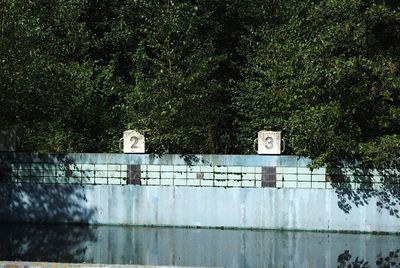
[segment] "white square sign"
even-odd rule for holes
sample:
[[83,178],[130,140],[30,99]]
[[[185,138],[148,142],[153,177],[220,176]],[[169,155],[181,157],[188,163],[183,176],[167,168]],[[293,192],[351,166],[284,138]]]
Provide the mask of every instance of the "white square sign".
[[258,132],[258,154],[281,154],[281,132],[271,131],[267,131],[263,130]]

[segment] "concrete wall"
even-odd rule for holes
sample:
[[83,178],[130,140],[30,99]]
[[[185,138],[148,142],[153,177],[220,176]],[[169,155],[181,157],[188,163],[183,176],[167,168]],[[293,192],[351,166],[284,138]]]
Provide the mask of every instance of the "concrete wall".
[[28,183],[95,184],[113,184],[120,185],[133,184],[163,186],[230,187],[260,188],[265,187],[287,188],[324,189],[341,188],[386,190],[389,182],[391,188],[400,188],[400,173],[396,170],[373,170],[346,167],[328,172],[325,168],[311,170],[306,166],[311,163],[309,159],[295,156],[251,155],[170,155],[157,156],[146,154],[47,154],[0,152],[0,182]]
[[201,165],[205,166],[210,165],[215,165],[220,166],[224,165],[231,166],[271,166],[294,167],[305,167],[312,162],[310,159],[291,155],[219,155],[213,154],[207,155],[189,154],[191,155],[168,154],[159,156],[151,154],[123,154],[101,153],[82,153],[60,154],[45,154],[33,153],[11,152],[0,152],[0,162],[21,163],[37,163],[60,164],[104,164],[102,165],[113,164],[140,165],[144,164],[153,165],[190,165],[192,166]]
[[339,231],[388,232],[400,232],[400,205],[385,193],[352,191],[340,193],[330,189],[297,189],[255,188],[180,187],[158,186],[83,185],[19,184],[1,184],[0,189],[0,221],[45,222],[74,222],[100,224],[117,224],[140,225],[175,226],[224,227],[237,228],[280,229]]
[[[157,156],[146,154],[72,154],[62,155],[58,154],[6,153],[2,152],[0,156],[0,180],[17,183],[62,183],[85,184],[131,184],[132,170],[135,174],[136,184],[147,185],[153,185],[213,187],[242,187],[259,188],[263,186],[283,188],[332,188],[331,183],[326,180],[326,169],[322,168],[311,171],[306,165],[310,163],[309,159],[292,156],[248,155],[169,155]],[[262,182],[265,177],[265,167],[274,167],[271,185]]]

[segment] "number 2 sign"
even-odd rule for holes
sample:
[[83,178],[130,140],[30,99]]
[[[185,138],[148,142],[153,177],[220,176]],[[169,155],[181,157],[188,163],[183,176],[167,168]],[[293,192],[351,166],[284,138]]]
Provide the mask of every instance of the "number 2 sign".
[[128,131],[124,131],[123,136],[124,137],[120,139],[120,149],[125,153],[145,153],[145,137],[137,131],[135,130],[126,130]]

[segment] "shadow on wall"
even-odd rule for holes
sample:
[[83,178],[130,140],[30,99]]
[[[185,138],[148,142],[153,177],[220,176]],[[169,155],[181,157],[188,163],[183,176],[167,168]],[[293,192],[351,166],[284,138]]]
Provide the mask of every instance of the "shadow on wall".
[[[50,184],[28,183],[2,183],[0,189],[0,222],[38,222],[73,223],[88,223],[93,217],[96,209],[88,207],[86,192],[91,189],[85,186],[85,188],[78,184]],[[1,160],[4,166],[19,163],[36,163],[57,164],[62,172],[67,172],[71,166],[76,165],[73,160],[61,155],[45,155],[9,154],[7,158],[3,156]],[[37,169],[31,168],[29,178],[33,181],[47,172],[42,167]],[[2,177],[2,182],[6,181],[8,177]],[[5,173],[3,168],[3,175]]]
[[64,225],[37,225],[33,226],[29,225],[1,224],[0,241],[0,260],[25,261],[66,262],[75,263],[89,262],[92,260],[87,256],[91,256],[90,252],[90,245],[96,242],[95,229],[97,227]]
[[334,170],[328,177],[332,182],[332,185],[339,199],[338,204],[339,208],[348,214],[354,206],[358,207],[367,205],[371,202],[376,202],[376,205],[379,211],[387,210],[392,217],[400,218],[400,161],[395,161],[395,162],[378,169],[373,169],[357,164],[348,165]]
[[0,152],[0,183],[16,182],[49,183],[84,183],[90,181],[90,177],[94,176],[94,170],[85,170],[81,169],[74,159],[64,154],[47,154],[25,153],[18,153]]
[[358,256],[354,257],[351,255],[349,250],[345,250],[342,254],[339,255],[337,259],[338,263],[338,268],[360,268],[377,267],[381,268],[396,267],[400,267],[400,257],[399,259],[400,252],[400,248],[395,251],[390,251],[388,255],[386,256],[381,253],[377,255],[375,263],[370,263],[359,257]]
[[208,161],[203,159],[201,159],[197,156],[193,154],[182,154],[181,153],[180,158],[183,159],[187,166],[192,166],[196,165],[200,162],[205,165],[209,165],[209,166],[213,165]]
[[0,217],[0,221],[5,222],[31,222],[40,223],[44,222],[65,223],[88,223],[93,217],[96,210],[88,207],[85,189],[79,185],[67,184],[7,184],[2,186],[2,191],[8,191],[8,198],[2,201],[6,204],[1,204]]

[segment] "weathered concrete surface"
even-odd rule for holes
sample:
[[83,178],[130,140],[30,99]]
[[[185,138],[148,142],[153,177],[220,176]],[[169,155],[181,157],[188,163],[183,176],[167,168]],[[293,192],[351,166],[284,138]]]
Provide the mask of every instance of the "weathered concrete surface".
[[[337,231],[372,232],[400,232],[399,204],[395,202],[388,207],[381,207],[382,200],[377,194],[353,192],[351,200],[345,200],[346,196],[337,194],[334,190],[320,189],[231,188],[154,186],[150,187],[138,186],[99,185],[95,186],[26,184],[27,185],[2,184],[0,188],[0,221],[39,222],[59,222],[104,224],[175,226],[275,229]],[[369,195],[368,199],[362,196],[354,203],[354,197],[358,195]]]
[[100,264],[78,263],[80,264],[72,263],[63,263],[41,262],[30,262],[8,261],[0,261],[0,267],[9,268],[71,268],[75,268],[88,267],[92,268],[101,267],[106,268],[104,267],[115,268],[193,268],[195,267],[181,266],[165,266],[143,265],[116,265],[104,264]]
[[63,164],[67,163],[84,164],[140,164],[187,165],[222,165],[245,166],[279,166],[306,167],[311,161],[310,159],[296,156],[276,155],[218,155],[214,154],[208,155],[198,155],[192,154],[188,155],[170,154],[165,154],[161,156],[157,156],[152,154],[121,154],[99,153],[83,153],[61,154],[46,154],[18,152],[0,152],[0,162],[7,163],[44,163]]

